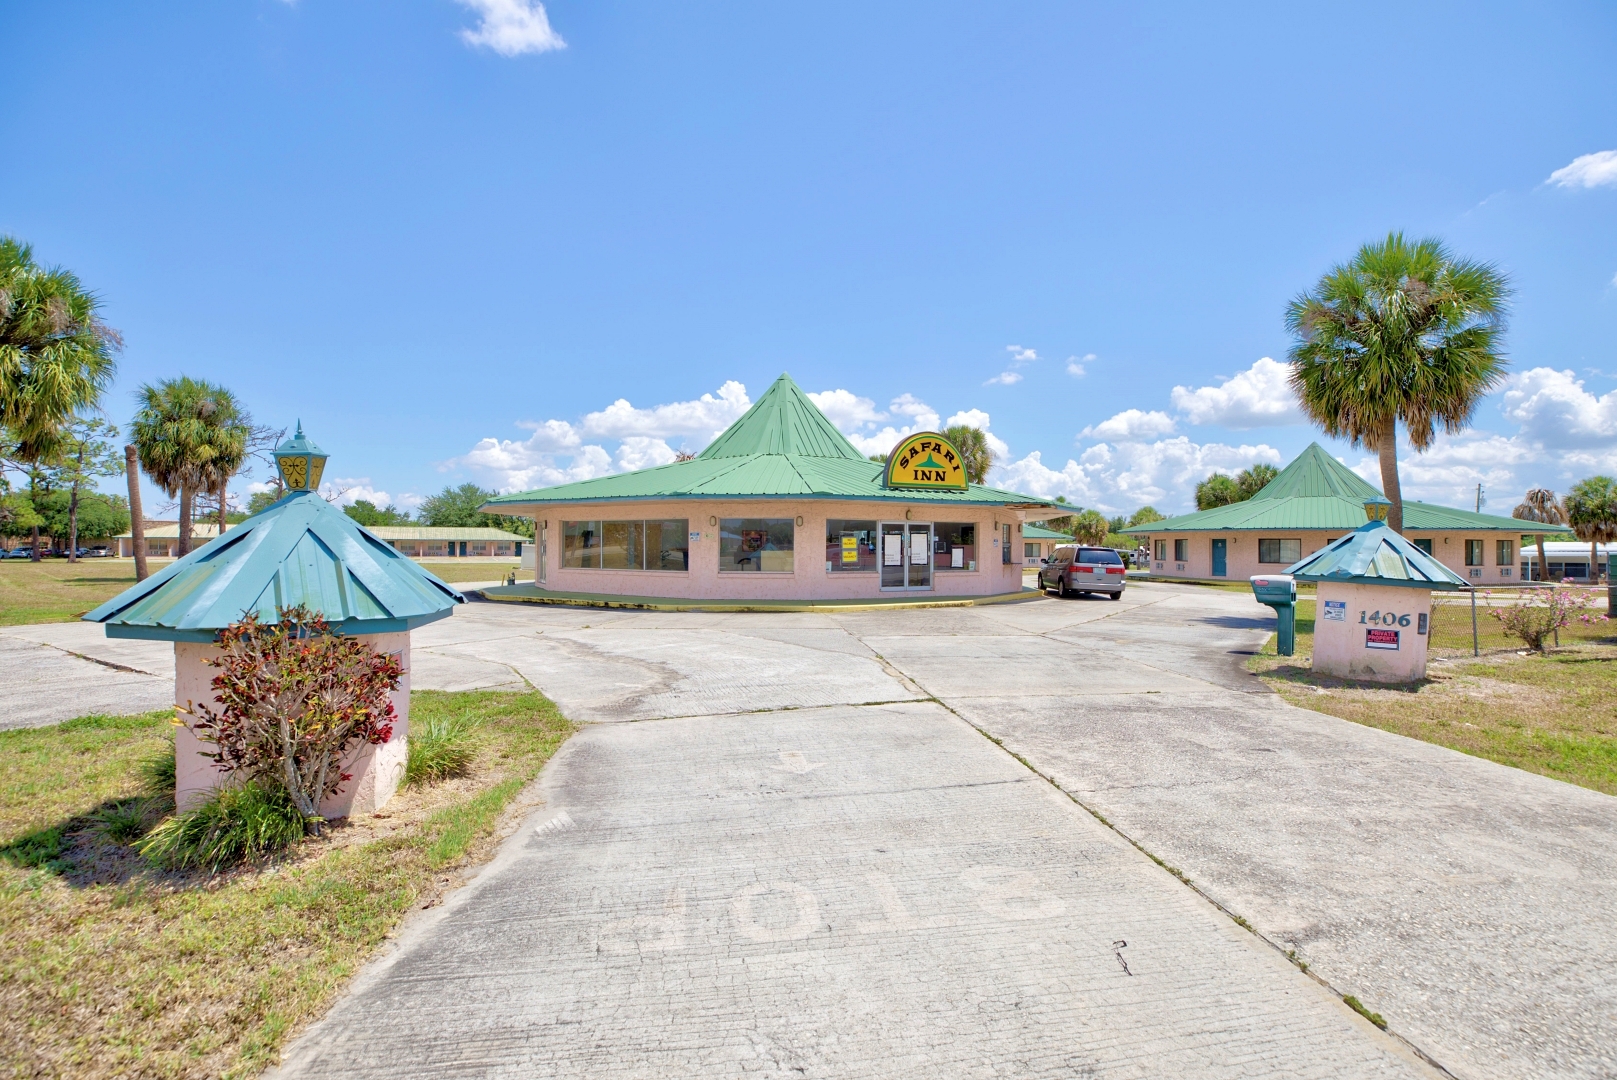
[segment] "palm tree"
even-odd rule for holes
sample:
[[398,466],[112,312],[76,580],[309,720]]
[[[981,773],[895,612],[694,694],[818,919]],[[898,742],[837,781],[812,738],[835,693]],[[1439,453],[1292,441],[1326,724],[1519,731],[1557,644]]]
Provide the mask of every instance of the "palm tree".
[[198,493],[220,491],[245,460],[251,420],[226,388],[185,377],[144,385],[137,392],[139,407],[130,429],[141,467],[155,484],[179,504],[179,556],[189,553],[195,500]]
[[1247,469],[1241,471],[1235,479],[1241,493],[1242,501],[1249,500],[1275,479],[1279,471],[1275,466],[1263,463],[1255,463]]
[[1411,446],[1418,452],[1431,448],[1438,427],[1455,434],[1465,429],[1480,399],[1503,380],[1506,363],[1501,348],[1510,289],[1506,277],[1491,265],[1457,259],[1435,238],[1411,242],[1395,231],[1384,241],[1365,244],[1350,262],[1333,268],[1288,306],[1285,323],[1293,335],[1291,385],[1305,412],[1329,434],[1375,451],[1379,455],[1384,493],[1391,503],[1389,526],[1401,533],[1403,504],[1396,457],[1397,424],[1401,419]]
[[[80,411],[94,410],[115,372],[114,354],[123,346],[118,333],[98,319],[99,301],[72,273],[60,268],[42,268],[34,261],[31,247],[8,237],[0,237],[0,428],[9,432],[8,445],[0,448],[0,454],[30,469],[58,452],[58,429]],[[40,558],[37,531],[33,558]]]
[[1617,480],[1602,474],[1578,482],[1571,490],[1564,501],[1567,520],[1577,537],[1590,543],[1590,583],[1597,583],[1600,578],[1598,563],[1598,544],[1617,540]]
[[984,431],[975,427],[964,425],[957,425],[946,429],[943,433],[962,454],[964,469],[968,483],[983,484],[994,463],[994,454]]
[[[1522,503],[1518,504],[1512,512],[1512,517],[1521,520],[1544,524],[1561,525],[1566,524],[1566,513],[1559,499],[1551,489],[1533,488],[1526,492]],[[1539,533],[1535,536],[1538,556],[1535,580],[1547,580],[1547,566],[1544,533]]]

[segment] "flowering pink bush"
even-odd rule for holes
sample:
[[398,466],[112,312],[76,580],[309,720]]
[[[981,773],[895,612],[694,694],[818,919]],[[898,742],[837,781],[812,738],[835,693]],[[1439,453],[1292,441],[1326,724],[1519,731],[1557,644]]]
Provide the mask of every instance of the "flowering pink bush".
[[[1594,611],[1596,602],[1593,596],[1585,591],[1566,588],[1548,588],[1534,591],[1526,602],[1508,607],[1491,609],[1489,614],[1500,622],[1505,633],[1521,640],[1531,649],[1542,652],[1546,640],[1557,630],[1577,621],[1585,625],[1607,621],[1607,615]],[[1562,583],[1569,584],[1570,578]]]
[[318,804],[353,776],[343,771],[344,757],[360,744],[383,744],[392,737],[395,715],[389,692],[398,687],[403,671],[395,657],[373,651],[362,641],[333,633],[324,618],[306,608],[281,609],[277,623],[262,623],[251,613],[218,633],[219,655],[207,662],[221,670],[211,682],[221,707],[191,705],[192,731],[217,749],[208,757],[241,777],[283,789],[308,822],[319,830]]

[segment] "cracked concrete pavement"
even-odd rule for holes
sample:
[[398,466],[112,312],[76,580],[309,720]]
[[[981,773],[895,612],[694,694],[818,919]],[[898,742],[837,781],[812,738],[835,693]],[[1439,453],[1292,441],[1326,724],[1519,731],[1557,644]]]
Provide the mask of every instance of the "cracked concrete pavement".
[[[1433,1076],[1400,1038],[1460,1078],[1617,1076],[1617,799],[1285,705],[1243,670],[1273,620],[1241,594],[1154,584],[1131,588],[1123,603],[1050,599],[981,608],[778,615],[628,612],[475,604],[415,634],[415,685],[462,689],[534,683],[586,726],[541,778],[545,806],[471,884],[411,923],[395,945],[291,1051],[284,1076],[567,1075]],[[1324,982],[1386,1016],[1394,1038],[1377,1032],[1280,955],[1292,948]],[[1194,892],[1126,843],[1124,836],[1191,879]],[[1214,903],[1250,922],[1261,938],[1239,929]],[[125,674],[98,666],[91,682]]]

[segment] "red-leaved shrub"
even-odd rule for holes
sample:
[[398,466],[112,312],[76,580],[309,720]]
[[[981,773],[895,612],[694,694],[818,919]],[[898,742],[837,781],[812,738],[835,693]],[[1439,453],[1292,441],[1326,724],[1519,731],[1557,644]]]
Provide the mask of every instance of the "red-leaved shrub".
[[220,669],[212,682],[220,708],[216,711],[210,703],[188,703],[192,730],[216,750],[207,757],[243,778],[283,788],[314,829],[319,830],[318,806],[352,776],[343,770],[351,752],[364,744],[385,744],[392,736],[395,713],[388,693],[398,687],[403,671],[395,657],[372,651],[364,642],[334,633],[324,618],[305,607],[280,609],[277,623],[262,623],[252,613],[218,633],[219,655],[206,662]]

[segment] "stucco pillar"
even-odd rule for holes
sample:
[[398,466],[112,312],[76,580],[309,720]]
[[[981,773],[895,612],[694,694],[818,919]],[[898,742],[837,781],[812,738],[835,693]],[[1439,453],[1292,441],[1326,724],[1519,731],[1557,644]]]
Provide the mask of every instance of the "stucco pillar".
[[1318,586],[1312,664],[1316,672],[1363,681],[1398,683],[1415,681],[1425,677],[1430,630],[1431,590],[1408,587],[1319,582]]
[[[322,802],[320,812],[327,820],[374,811],[388,803],[402,781],[408,752],[410,685],[410,644],[408,632],[359,636],[372,650],[395,654],[404,670],[397,690],[390,694],[396,714],[392,738],[380,746],[365,744],[352,751],[342,769],[353,776],[335,795]],[[212,750],[187,725],[175,728],[176,770],[176,808],[184,812],[199,803],[228,776],[203,755]],[[193,703],[205,702],[219,708],[210,684],[218,669],[205,662],[218,654],[217,646],[205,643],[175,642],[175,704],[182,714]]]

